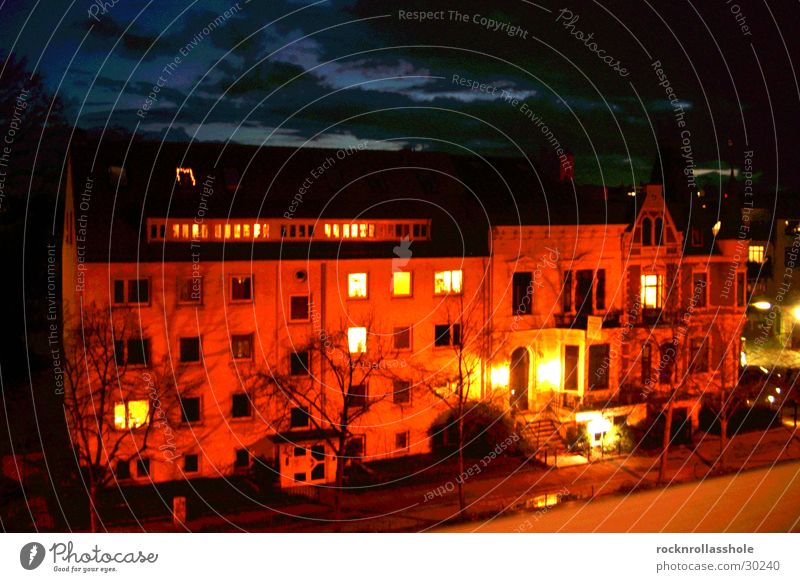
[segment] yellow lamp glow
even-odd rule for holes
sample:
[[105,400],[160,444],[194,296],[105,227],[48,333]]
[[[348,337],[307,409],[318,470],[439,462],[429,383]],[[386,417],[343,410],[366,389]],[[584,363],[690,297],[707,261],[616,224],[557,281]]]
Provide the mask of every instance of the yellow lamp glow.
[[501,367],[496,367],[491,370],[491,379],[492,385],[500,387],[508,386],[510,377],[510,371],[508,366],[499,366]]
[[542,362],[538,365],[537,372],[539,382],[544,382],[556,387],[560,386],[561,378],[561,366],[559,360],[555,359]]
[[797,306],[792,309],[791,313],[795,320],[800,320],[800,306]]
[[[600,417],[602,418],[596,418],[590,421],[587,425],[587,430],[594,442],[601,442],[603,434],[609,432],[611,428],[611,423],[608,419]],[[595,435],[600,435],[600,438],[595,438]]]
[[756,309],[763,310],[767,310],[771,308],[772,306],[770,302],[766,301],[757,301],[752,304]]

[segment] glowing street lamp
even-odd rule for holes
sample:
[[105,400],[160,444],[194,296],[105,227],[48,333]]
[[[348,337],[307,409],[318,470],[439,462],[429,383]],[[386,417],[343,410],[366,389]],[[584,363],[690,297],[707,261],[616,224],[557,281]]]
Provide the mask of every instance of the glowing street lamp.
[[759,310],[763,311],[768,310],[772,307],[771,303],[767,301],[762,300],[753,303],[752,306]]

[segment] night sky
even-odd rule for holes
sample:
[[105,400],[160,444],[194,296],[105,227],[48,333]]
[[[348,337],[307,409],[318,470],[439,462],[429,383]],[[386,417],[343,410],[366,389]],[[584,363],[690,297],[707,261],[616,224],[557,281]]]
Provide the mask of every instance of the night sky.
[[[800,185],[800,165],[796,164],[799,92],[791,61],[799,43],[790,25],[796,15],[797,2],[681,2],[616,1],[556,3],[550,0],[486,2],[250,1],[119,1],[102,2],[0,1],[0,53],[27,57],[28,67],[42,73],[49,88],[63,100],[69,122],[85,129],[124,128],[143,137],[174,140],[235,141],[253,144],[339,147],[367,141],[370,148],[411,148],[539,157],[543,147],[552,149],[532,114],[576,157],[576,182],[614,185],[648,182],[660,146],[679,147],[689,131],[692,163],[699,181],[727,179],[729,161],[741,167],[745,150],[753,150],[754,166],[763,184]],[[652,63],[659,60],[675,100],[671,104]],[[454,82],[454,75],[492,88],[476,89]],[[678,103],[685,113],[686,127],[679,127],[674,109]],[[413,12],[421,10],[434,12],[424,22]]]

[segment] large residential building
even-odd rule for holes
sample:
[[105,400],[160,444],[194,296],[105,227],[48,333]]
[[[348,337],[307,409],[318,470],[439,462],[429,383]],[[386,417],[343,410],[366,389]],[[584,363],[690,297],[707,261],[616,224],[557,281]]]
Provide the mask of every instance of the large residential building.
[[[448,409],[448,398],[466,384],[471,399],[492,401],[513,416],[518,426],[547,422],[563,437],[565,429],[586,424],[596,445],[611,422],[635,423],[661,411],[667,399],[673,398],[676,417],[695,425],[702,396],[736,384],[746,301],[746,265],[737,259],[737,236],[670,212],[658,184],[635,190],[575,189],[570,182],[548,183],[527,159],[485,159],[431,152],[262,148],[234,145],[142,142],[122,145],[94,143],[73,148],[68,165],[63,253],[63,300],[71,331],[90,308],[110,315],[115,364],[126,379],[113,388],[105,415],[112,415],[122,454],[108,459],[119,479],[165,480],[228,475],[260,463],[278,472],[283,486],[332,481],[338,459],[376,460],[431,451],[431,427]],[[347,441],[336,455],[338,437]]]

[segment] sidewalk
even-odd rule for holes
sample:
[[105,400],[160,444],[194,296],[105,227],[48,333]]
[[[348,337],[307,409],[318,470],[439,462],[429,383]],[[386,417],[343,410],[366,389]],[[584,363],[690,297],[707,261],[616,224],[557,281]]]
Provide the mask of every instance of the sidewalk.
[[[458,499],[455,481],[419,483],[413,485],[369,488],[360,493],[345,493],[342,500],[342,521],[332,522],[332,510],[328,505],[311,502],[282,507],[277,511],[251,511],[228,516],[209,516],[187,522],[190,531],[346,531],[425,531],[456,518],[458,514]],[[468,518],[487,518],[494,515],[550,505],[558,494],[562,499],[587,499],[603,495],[657,487],[659,455],[634,454],[594,459],[590,462],[557,469],[522,463],[498,465],[497,470],[491,467],[464,481]],[[800,458],[800,432],[784,426],[764,432],[745,433],[730,440],[726,454],[726,472],[733,472]],[[676,446],[670,449],[665,479],[665,485],[700,480],[717,471],[715,463],[719,455],[719,437],[700,433],[692,447]],[[160,522],[146,525],[148,531],[173,531],[170,523]]]

